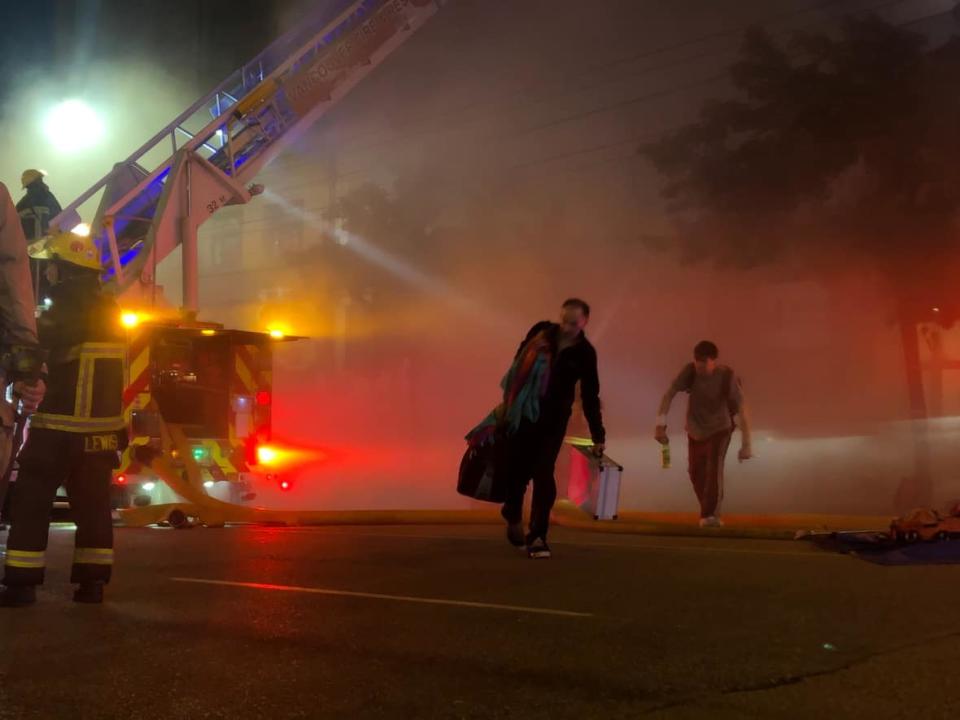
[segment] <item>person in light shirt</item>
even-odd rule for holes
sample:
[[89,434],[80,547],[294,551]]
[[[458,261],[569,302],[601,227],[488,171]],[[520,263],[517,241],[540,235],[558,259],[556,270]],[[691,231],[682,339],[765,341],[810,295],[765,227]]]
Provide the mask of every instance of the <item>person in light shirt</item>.
[[720,512],[724,493],[724,465],[727,451],[735,428],[739,425],[741,432],[741,446],[738,457],[741,462],[752,458],[750,424],[740,380],[732,369],[718,363],[719,351],[714,342],[702,341],[694,348],[694,361],[685,365],[669,387],[661,401],[656,422],[655,439],[663,444],[669,443],[666,418],[674,397],[681,392],[686,392],[689,396],[686,420],[689,454],[689,476],[700,505],[700,527],[721,526]]

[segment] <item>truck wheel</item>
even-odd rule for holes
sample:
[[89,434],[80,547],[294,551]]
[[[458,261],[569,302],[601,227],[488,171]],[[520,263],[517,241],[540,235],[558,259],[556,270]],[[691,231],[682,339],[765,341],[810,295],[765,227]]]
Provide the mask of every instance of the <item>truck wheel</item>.
[[936,539],[940,541],[946,541],[950,540],[950,535],[946,530],[941,530],[936,534]]

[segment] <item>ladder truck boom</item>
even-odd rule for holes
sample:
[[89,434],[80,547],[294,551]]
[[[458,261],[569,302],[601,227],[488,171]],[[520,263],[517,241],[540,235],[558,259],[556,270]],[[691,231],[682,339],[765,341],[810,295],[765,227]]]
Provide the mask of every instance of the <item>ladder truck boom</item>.
[[197,232],[200,225],[224,206],[248,202],[261,188],[251,184],[260,170],[358,84],[436,12],[443,0],[352,0],[335,18],[323,13],[304,20],[198,100],[64,209],[51,223],[65,230],[79,222],[78,208],[99,196],[99,204],[90,230],[100,250],[107,286],[127,301],[143,303],[151,300],[156,265],[178,247],[182,247],[183,309],[196,312],[198,304]]

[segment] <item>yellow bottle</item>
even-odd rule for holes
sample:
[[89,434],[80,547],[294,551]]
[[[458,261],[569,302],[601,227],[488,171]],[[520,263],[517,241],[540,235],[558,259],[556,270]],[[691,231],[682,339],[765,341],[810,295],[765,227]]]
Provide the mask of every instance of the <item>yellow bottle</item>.
[[661,444],[661,467],[664,469],[669,469],[671,466],[671,458],[670,453],[669,442],[668,440]]

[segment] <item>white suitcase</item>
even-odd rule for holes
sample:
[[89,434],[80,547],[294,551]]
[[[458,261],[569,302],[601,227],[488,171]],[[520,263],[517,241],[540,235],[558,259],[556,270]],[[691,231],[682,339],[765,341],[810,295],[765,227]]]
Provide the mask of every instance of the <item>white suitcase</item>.
[[569,500],[590,514],[597,520],[617,520],[620,490],[623,467],[606,455],[599,459],[593,455],[591,447],[578,443],[570,443],[572,448],[570,460],[571,465],[567,493]]

